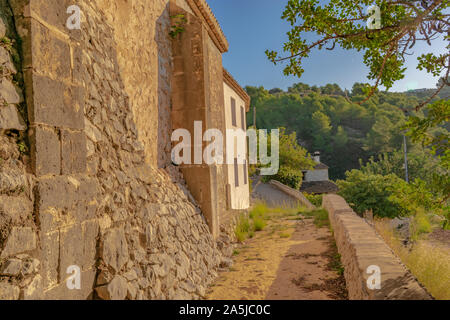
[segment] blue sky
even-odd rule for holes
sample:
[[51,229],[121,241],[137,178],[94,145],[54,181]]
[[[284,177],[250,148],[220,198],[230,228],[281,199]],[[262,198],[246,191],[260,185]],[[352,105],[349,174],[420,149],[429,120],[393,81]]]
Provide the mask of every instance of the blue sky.
[[[287,38],[286,33],[291,26],[280,18],[288,0],[207,0],[219,22],[230,44],[229,52],[225,53],[223,57],[224,66],[238,81],[243,86],[249,85],[256,86],[263,85],[267,90],[275,87],[286,89],[294,83],[299,82],[320,86],[329,83],[337,83],[343,88],[351,89],[354,82],[367,82],[367,69],[363,63],[362,53],[337,49],[333,51],[314,51],[304,63],[305,72],[301,79],[294,77],[287,77],[283,75],[283,65],[275,66],[267,60],[265,53],[266,49],[281,51],[283,43]],[[404,91],[417,88],[434,88],[437,80],[423,71],[416,70],[417,56],[422,53],[430,52],[430,47],[424,43],[414,48],[415,55],[408,58],[405,79],[396,82],[390,91]],[[433,44],[431,52],[445,52],[445,45],[443,41],[438,44]]]

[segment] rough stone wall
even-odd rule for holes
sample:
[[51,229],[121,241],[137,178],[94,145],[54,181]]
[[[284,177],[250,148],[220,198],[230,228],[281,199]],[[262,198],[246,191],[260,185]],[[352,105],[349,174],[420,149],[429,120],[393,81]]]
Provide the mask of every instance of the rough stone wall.
[[[220,264],[220,256],[201,213],[188,200],[180,187],[172,183],[170,178],[165,172],[153,169],[144,163],[143,149],[138,142],[139,126],[135,130],[132,119],[128,118],[132,107],[127,98],[128,92],[116,70],[109,70],[109,74],[104,75],[103,79],[117,79],[120,90],[109,93],[99,86],[101,79],[96,79],[94,70],[90,70],[91,62],[86,61],[85,66],[89,68],[86,77],[86,87],[95,87],[104,92],[101,97],[117,97],[122,102],[118,110],[108,109],[109,101],[100,101],[102,113],[105,108],[107,118],[99,122],[92,119],[94,125],[102,134],[102,141],[96,143],[96,152],[88,159],[95,164],[99,163],[97,175],[106,195],[105,208],[97,211],[104,216],[100,219],[101,233],[104,240],[100,247],[100,272],[96,285],[108,284],[97,289],[98,295],[103,298],[139,298],[162,299],[196,298],[204,295],[205,286],[215,277],[214,268]],[[117,67],[114,54],[107,50],[108,44],[114,47],[113,31],[102,19],[101,10],[89,0],[90,10],[87,3],[83,6],[87,16],[96,18],[87,24],[84,41],[90,57],[101,56],[94,62],[99,63],[110,60]],[[95,38],[97,29],[102,43],[98,49],[89,46],[90,40]],[[119,125],[112,127],[117,122],[128,127],[123,129]],[[123,139],[124,132],[128,132],[131,136]],[[100,70],[108,70],[105,65],[100,65]],[[116,177],[115,181],[111,181],[111,176]]]
[[[215,269],[225,261],[211,235],[201,212],[189,200],[182,185],[173,182],[165,170],[157,169],[157,160],[148,158],[148,147],[155,148],[155,140],[139,139],[142,129],[146,138],[144,124],[135,123],[136,111],[149,106],[157,111],[160,104],[155,100],[140,99],[134,87],[138,77],[144,78],[159,66],[153,59],[140,66],[140,45],[126,50],[120,42],[117,29],[123,27],[114,23],[104,1],[75,1],[84,13],[81,32],[65,29],[67,7],[74,1],[56,0],[11,0],[17,29],[22,41],[31,156],[30,176],[25,173],[26,159],[17,152],[15,140],[1,131],[1,153],[7,153],[8,166],[0,166],[0,196],[9,199],[0,203],[0,218],[7,217],[6,210],[15,219],[1,224],[1,256],[10,259],[1,265],[8,272],[21,266],[23,272],[12,276],[0,276],[0,293],[10,298],[83,299],[95,298],[110,299],[177,299],[202,297],[207,285],[216,275]],[[159,1],[117,1],[123,4],[132,3],[129,19],[139,19],[137,10],[147,4],[155,10],[147,18],[149,23],[158,24],[155,20]],[[68,267],[73,265],[81,268],[81,290],[70,290],[66,284]],[[147,127],[164,122],[164,131],[169,130],[165,120],[158,117],[148,120]],[[158,53],[158,62],[169,60],[169,49]],[[143,68],[141,75],[133,75],[128,68]],[[167,82],[158,94],[166,95]],[[10,199],[13,204],[12,209],[4,206]],[[17,166],[11,169],[8,163],[13,163]],[[134,60],[127,65],[125,59]],[[128,45],[137,44],[134,39]],[[160,22],[163,29],[166,22]]]
[[34,179],[30,172],[29,150],[27,138],[26,107],[24,99],[22,65],[20,54],[20,48],[10,6],[7,1],[0,1],[0,128],[0,300],[17,299],[30,299],[36,297],[37,289],[42,285],[42,278],[39,274],[40,264],[37,254],[38,239],[36,218],[33,207],[34,195]]
[[[335,195],[325,195],[323,199],[323,207],[328,211],[336,242],[342,260],[347,287],[350,299],[359,300],[427,300],[431,297],[393,253],[371,226],[354,213],[342,197]],[[367,281],[370,276],[367,272],[368,266],[379,266],[381,273],[381,289],[372,290],[368,288]]]
[[100,0],[96,2],[105,15],[106,20],[113,28],[113,35],[115,42],[115,48],[117,52],[117,61],[125,89],[128,94],[131,107],[136,125],[139,132],[139,140],[143,143],[146,160],[149,164],[163,168],[170,163],[171,140],[170,102],[171,90],[170,86],[171,72],[171,39],[169,35],[170,27],[170,19],[168,7],[169,0],[154,0],[150,1],[134,0]]

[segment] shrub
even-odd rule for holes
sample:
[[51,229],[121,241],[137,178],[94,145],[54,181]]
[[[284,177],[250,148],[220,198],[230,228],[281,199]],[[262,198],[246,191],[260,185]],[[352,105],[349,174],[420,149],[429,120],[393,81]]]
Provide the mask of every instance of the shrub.
[[426,213],[423,209],[419,209],[416,213],[411,222],[410,227],[410,231],[411,239],[414,240],[418,240],[418,239],[420,235],[425,233],[429,233],[432,231],[432,227],[428,217]]
[[328,226],[329,224],[329,218],[328,213],[325,209],[321,208],[320,209],[308,210],[307,210],[301,213],[305,216],[313,217],[314,219],[314,224],[318,227]]
[[[302,182],[302,169],[309,169],[313,167],[314,163],[307,154],[307,150],[298,144],[296,133],[294,132],[288,134],[286,129],[280,126],[279,139],[279,169],[277,174],[272,176],[263,176],[263,182],[269,182],[271,179],[276,180],[295,189],[299,189]],[[270,150],[271,141],[269,135],[268,149]]]
[[249,234],[250,228],[250,223],[248,218],[245,214],[241,214],[238,224],[236,225],[235,232],[236,237],[239,242],[242,242],[246,240]]
[[319,207],[322,205],[322,198],[323,198],[321,194],[313,194],[303,193],[304,195],[314,206]]
[[295,189],[299,189],[301,187],[303,175],[300,169],[298,168],[293,168],[285,166],[281,166],[277,174],[272,176],[264,176],[263,181],[266,182],[270,181],[272,179],[280,182],[290,187]]
[[396,198],[390,197],[395,195],[396,190],[404,189],[406,182],[393,174],[384,176],[380,175],[365,174],[359,170],[353,170],[346,173],[346,180],[338,180],[337,183],[340,189],[339,194],[344,197],[349,204],[358,214],[362,215],[364,211],[372,210],[375,216],[382,217],[388,217],[392,218],[408,214],[408,208],[405,207],[403,202]]
[[254,230],[257,231],[262,231],[265,227],[267,225],[265,220],[261,218],[254,218],[253,220]]
[[431,191],[427,189],[425,182],[417,178],[414,182],[408,184],[404,183],[397,184],[389,200],[396,203],[403,208],[409,213],[415,212],[417,208],[423,208],[428,211],[436,209],[437,211],[441,211],[440,199],[434,195]]
[[250,218],[260,217],[264,217],[269,211],[269,209],[266,204],[265,202],[259,202],[254,205],[249,214]]
[[258,202],[252,209],[249,215],[253,222],[253,229],[256,231],[262,231],[265,227],[267,225],[266,221],[268,212],[269,212],[269,208],[267,207],[266,203],[262,202]]

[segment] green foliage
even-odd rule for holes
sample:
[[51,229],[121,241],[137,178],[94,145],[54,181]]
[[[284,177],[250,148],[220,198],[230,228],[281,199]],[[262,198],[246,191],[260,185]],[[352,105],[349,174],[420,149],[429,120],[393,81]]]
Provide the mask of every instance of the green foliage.
[[448,125],[450,118],[450,100],[438,100],[426,107],[424,111],[427,113],[427,117],[414,116],[410,117],[405,127],[414,142],[419,143],[427,147],[431,148],[432,153],[439,159],[440,165],[444,170],[444,172],[432,172],[430,175],[434,189],[445,195],[445,199],[448,199],[450,192],[450,178],[449,174],[450,166],[450,136],[449,131],[440,126]]
[[9,38],[5,36],[6,37],[1,38],[0,41],[0,45],[4,47],[8,52],[12,53],[13,49],[13,41]]
[[[380,153],[389,153],[402,149],[403,139],[403,126],[407,120],[406,116],[400,109],[410,109],[419,103],[419,99],[413,95],[408,94],[379,92],[368,101],[361,106],[350,102],[342,95],[331,96],[323,93],[327,91],[326,86],[318,88],[319,93],[314,92],[307,84],[297,83],[286,92],[273,95],[263,88],[247,87],[247,91],[252,99],[252,107],[246,119],[252,118],[252,109],[256,107],[257,123],[259,127],[270,129],[282,127],[286,128],[286,132],[295,132],[297,144],[305,148],[310,152],[322,151],[322,161],[330,167],[330,176],[332,180],[345,178],[345,172],[352,169],[359,168],[359,159],[366,161]],[[352,94],[353,99],[365,99],[359,93],[360,84],[355,84]]]
[[444,216],[444,220],[442,224],[442,228],[445,230],[450,230],[450,208],[448,206],[444,209],[443,218]]
[[301,187],[303,176],[302,172],[300,167],[296,169],[290,167],[286,167],[281,165],[280,166],[279,170],[277,174],[273,176],[264,176],[263,179],[264,182],[267,182],[273,179],[282,183],[295,189],[299,189]]
[[[375,92],[378,85],[382,85],[388,89],[392,87],[394,82],[403,78],[405,73],[405,58],[419,41],[426,41],[431,46],[432,41],[440,37],[435,35],[442,35],[446,41],[450,39],[444,26],[448,22],[443,13],[450,5],[449,1],[436,0],[424,2],[416,0],[412,1],[401,1],[377,0],[376,4],[380,8],[381,18],[381,25],[375,28],[370,28],[366,25],[371,14],[364,14],[367,6],[372,5],[374,1],[366,0],[355,0],[351,1],[331,0],[324,4],[316,0],[289,0],[283,13],[282,18],[291,24],[292,29],[288,33],[288,39],[283,48],[285,56],[280,55],[275,51],[266,51],[267,58],[275,64],[287,61],[284,71],[284,75],[294,75],[301,77],[304,71],[303,66],[303,60],[309,57],[313,49],[321,50],[325,49],[332,50],[337,46],[346,50],[364,51],[364,63],[369,68],[368,79],[376,81],[372,89],[368,85],[361,88],[364,95]],[[448,62],[450,54],[446,53],[436,55],[432,51],[421,55],[418,59],[417,69],[425,70],[435,76],[450,68]],[[313,42],[309,42],[308,33],[312,33],[317,36]]]
[[255,218],[253,219],[254,229],[256,231],[261,231],[265,228],[267,224],[265,220],[261,218]]
[[424,234],[429,233],[432,231],[432,227],[429,219],[424,209],[419,209],[413,217],[411,221],[410,228],[410,235],[411,239],[415,241],[418,240],[420,235]]
[[305,196],[314,206],[319,207],[322,205],[322,200],[323,196],[320,194],[313,194],[303,193]]
[[[439,195],[443,195],[442,191],[436,184],[436,176],[445,176],[446,170],[439,165],[439,160],[430,153],[429,150],[417,146],[409,149],[408,158],[408,174],[411,181],[419,179],[425,182],[427,189]],[[360,160],[361,171],[367,174],[374,174],[387,175],[391,173],[395,174],[400,178],[404,179],[405,175],[404,160],[404,154],[403,150],[396,150],[395,152],[379,154],[377,158],[371,157],[365,165]]]
[[288,135],[285,128],[281,127],[279,135],[279,157],[280,167],[277,174],[272,176],[264,176],[262,180],[266,182],[272,179],[276,180],[293,188],[299,189],[301,185],[303,176],[302,173],[302,169],[307,169],[312,168],[313,162],[307,155],[307,151],[298,144],[296,134],[294,131]]
[[248,238],[250,230],[250,222],[248,218],[245,214],[241,214],[239,218],[239,220],[235,228],[235,234],[236,238],[239,242],[243,242],[244,241]]
[[364,170],[353,170],[347,173],[347,180],[338,180],[337,183],[340,189],[339,194],[345,198],[350,205],[357,213],[361,215],[368,210],[372,210],[375,216],[393,218],[399,216],[415,215],[418,210],[434,211],[439,214],[442,214],[442,197],[431,191],[425,182],[419,179],[415,180],[409,184],[394,174],[390,174],[384,175],[364,172]]
[[235,234],[238,241],[241,242],[245,241],[248,238],[252,238],[255,231],[261,231],[265,228],[267,224],[268,214],[271,211],[264,202],[258,202],[252,208],[248,215],[242,213],[236,226],[235,230]]
[[431,146],[433,152],[439,155],[443,165],[446,169],[450,169],[450,135],[447,130],[438,132],[438,134],[433,134],[432,129],[442,125],[447,124],[450,120],[450,100],[438,100],[426,107],[424,111],[427,113],[427,117],[411,116],[405,126],[406,129],[410,129],[408,133],[414,142],[420,143],[426,146]]
[[249,215],[253,223],[253,227],[254,231],[262,231],[265,227],[267,224],[266,220],[268,219],[267,214],[268,214],[270,209],[269,209],[265,203],[261,202],[256,204],[255,205],[250,212]]
[[330,226],[328,213],[325,209],[321,208],[317,208],[319,209],[310,210],[306,210],[300,213],[302,214],[302,215],[315,218],[314,219],[314,224],[318,227]]
[[22,154],[27,154],[28,152],[28,146],[27,146],[25,141],[23,140],[19,140],[17,144],[18,146],[19,152]]
[[407,209],[401,205],[401,201],[397,199],[394,200],[390,198],[398,187],[405,187],[406,183],[394,174],[383,176],[378,174],[374,175],[365,174],[361,171],[357,170],[353,170],[346,173],[346,180],[338,180],[337,183],[340,189],[339,194],[345,198],[349,204],[357,213],[361,215],[368,210],[372,210],[374,214],[379,217],[387,217],[392,218],[407,214]]
[[170,37],[174,40],[177,36],[185,31],[184,25],[187,23],[187,20],[185,16],[186,15],[181,14],[177,15],[171,16],[173,24],[171,25],[171,29],[169,33]]
[[286,129],[284,127],[280,127],[279,140],[280,167],[288,167],[294,169],[305,169],[312,168],[313,163],[311,159],[307,155],[307,151],[302,147],[298,144],[296,132],[292,132],[288,134]]

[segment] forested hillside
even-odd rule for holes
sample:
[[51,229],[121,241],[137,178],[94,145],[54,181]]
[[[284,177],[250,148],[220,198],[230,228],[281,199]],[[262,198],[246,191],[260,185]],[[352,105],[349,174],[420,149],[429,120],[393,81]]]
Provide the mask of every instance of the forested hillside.
[[[322,161],[330,167],[330,179],[344,179],[346,171],[360,167],[359,159],[365,164],[372,157],[378,158],[381,154],[401,151],[403,140],[401,127],[406,123],[405,111],[412,112],[422,99],[433,94],[432,90],[418,90],[405,93],[395,93],[379,92],[366,102],[361,105],[348,101],[363,101],[366,96],[363,90],[363,85],[358,83],[354,85],[351,92],[344,92],[337,84],[329,84],[323,87],[312,87],[299,82],[285,91],[276,88],[268,90],[262,87],[245,87],[252,99],[252,107],[247,117],[248,126],[253,125],[253,106],[256,106],[256,119],[257,127],[267,129],[285,127],[288,132],[296,132],[299,144],[307,148],[308,152],[321,151],[322,155]],[[427,159],[429,155],[424,156],[423,150],[419,146],[415,146],[408,143],[411,155],[416,158]],[[450,95],[449,90],[442,90],[437,98],[446,98]]]

